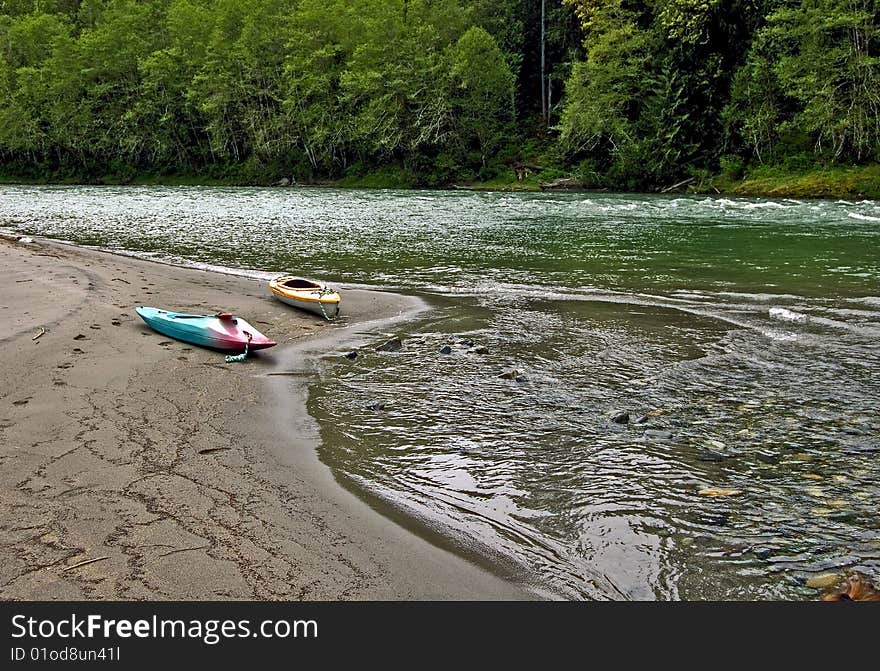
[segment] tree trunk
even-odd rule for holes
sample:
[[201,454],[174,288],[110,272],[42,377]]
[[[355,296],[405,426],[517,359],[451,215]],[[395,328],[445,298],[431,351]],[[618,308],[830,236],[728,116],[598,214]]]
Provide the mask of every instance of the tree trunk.
[[541,0],[541,40],[540,69],[541,87],[542,109],[542,117],[546,125],[548,117],[547,112],[547,101],[545,91],[545,0]]

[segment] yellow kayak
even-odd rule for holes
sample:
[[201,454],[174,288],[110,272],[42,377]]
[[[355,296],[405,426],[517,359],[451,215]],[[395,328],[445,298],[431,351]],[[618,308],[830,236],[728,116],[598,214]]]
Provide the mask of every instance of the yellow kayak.
[[269,281],[269,287],[274,296],[286,304],[299,308],[330,319],[338,315],[341,296],[334,290],[321,283],[294,276],[282,276]]

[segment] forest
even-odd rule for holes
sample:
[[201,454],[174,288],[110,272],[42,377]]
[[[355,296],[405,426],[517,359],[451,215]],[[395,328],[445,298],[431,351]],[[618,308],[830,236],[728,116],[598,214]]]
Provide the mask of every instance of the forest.
[[285,0],[0,0],[0,173],[9,178],[66,181],[128,181],[147,176],[175,176],[232,183],[270,184],[285,176],[302,183],[326,180],[378,186],[423,186],[567,179],[587,188],[653,190],[685,180],[740,179],[751,171],[799,172],[852,167],[875,170],[880,159],[880,0]]

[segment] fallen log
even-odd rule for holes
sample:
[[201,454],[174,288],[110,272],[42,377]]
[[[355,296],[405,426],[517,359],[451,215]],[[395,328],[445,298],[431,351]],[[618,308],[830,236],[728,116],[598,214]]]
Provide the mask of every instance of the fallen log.
[[675,189],[690,183],[694,181],[696,177],[691,177],[665,188],[660,191],[660,193],[666,193],[671,191]]

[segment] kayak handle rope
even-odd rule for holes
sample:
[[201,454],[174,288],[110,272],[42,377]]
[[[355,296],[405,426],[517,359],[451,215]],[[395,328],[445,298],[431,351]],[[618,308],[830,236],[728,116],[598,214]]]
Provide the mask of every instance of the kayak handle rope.
[[322,313],[324,317],[327,321],[330,321],[330,318],[324,308],[323,302],[322,300],[325,295],[336,293],[335,289],[330,288],[325,286],[318,290],[318,303]]
[[241,362],[245,360],[248,354],[249,348],[250,343],[252,338],[252,334],[246,331],[243,331],[247,337],[247,341],[245,345],[245,349],[243,353],[238,355],[227,355],[224,360],[228,363],[237,362]]

